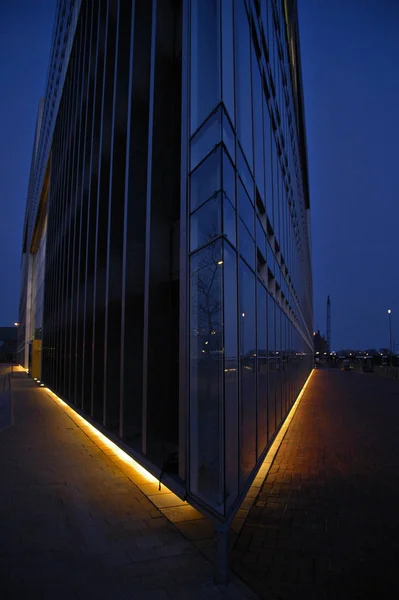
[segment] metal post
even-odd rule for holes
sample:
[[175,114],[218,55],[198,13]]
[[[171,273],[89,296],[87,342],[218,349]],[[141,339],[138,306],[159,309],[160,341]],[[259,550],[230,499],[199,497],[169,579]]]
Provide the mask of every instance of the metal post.
[[389,308],[388,312],[389,320],[389,334],[390,344],[389,349],[390,347],[390,353],[392,353],[392,339],[391,322],[391,311]]
[[229,577],[228,558],[229,554],[228,547],[228,537],[229,529],[227,524],[215,524],[216,548],[216,557],[214,569],[214,579],[216,584],[221,585],[227,585]]

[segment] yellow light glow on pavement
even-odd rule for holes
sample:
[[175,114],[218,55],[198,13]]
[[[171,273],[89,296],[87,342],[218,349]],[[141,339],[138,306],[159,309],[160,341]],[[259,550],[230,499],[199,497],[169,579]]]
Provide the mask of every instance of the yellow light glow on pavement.
[[260,470],[262,469],[265,463],[270,464],[271,460],[273,460],[291,422],[293,418],[304,393],[305,393],[307,387],[313,374],[314,370],[313,368],[307,379],[291,409],[280,429],[265,458]]
[[130,466],[150,483],[155,483],[159,482],[156,478],[118,446],[103,434],[65,402],[62,400],[53,392],[49,388],[45,387],[44,389],[48,394],[68,415],[96,444],[103,444],[109,449],[125,463]]
[[241,506],[246,508],[242,508],[233,520],[231,528],[238,534],[241,530],[249,513],[257,498],[261,488],[267,476],[294,415],[310,381],[314,371],[314,368],[310,373],[288,415],[277,434],[265,457],[263,462]]

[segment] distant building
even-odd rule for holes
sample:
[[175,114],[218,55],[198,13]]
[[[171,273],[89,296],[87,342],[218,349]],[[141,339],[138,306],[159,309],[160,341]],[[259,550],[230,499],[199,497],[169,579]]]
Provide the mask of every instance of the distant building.
[[17,342],[17,329],[14,325],[14,327],[0,327],[0,362],[14,362],[16,358]]
[[313,366],[313,312],[308,172],[296,1],[146,0],[63,0],[58,6],[46,95],[39,112],[24,225],[20,322],[20,361],[45,384],[66,401],[124,440],[142,463],[158,475],[162,469],[173,471],[174,491],[222,522],[231,518],[259,468],[268,447],[296,399]]
[[318,353],[323,356],[325,352],[328,352],[328,347],[327,340],[321,335],[319,329],[316,333],[315,331],[313,338],[314,342],[314,350],[315,354]]

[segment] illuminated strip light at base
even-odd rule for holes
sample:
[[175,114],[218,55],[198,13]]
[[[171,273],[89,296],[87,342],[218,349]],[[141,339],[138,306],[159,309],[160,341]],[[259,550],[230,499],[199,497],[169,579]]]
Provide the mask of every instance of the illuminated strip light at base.
[[[48,394],[60,407],[91,440],[98,445],[100,444],[104,445],[126,464],[134,469],[135,472],[144,478],[146,478],[149,483],[158,483],[157,479],[123,450],[103,434],[90,423],[80,415],[65,402],[62,400],[53,392],[49,388],[45,387],[44,389]],[[167,488],[163,484],[162,488]]]
[[292,420],[309,383],[315,369],[312,369],[296,400],[293,405],[280,429],[267,454],[262,465],[261,470],[267,461],[268,463],[273,460]]
[[[248,514],[256,500],[262,486],[275,458],[298,407],[313,374],[314,369],[312,369],[298,396],[274,440],[268,451],[260,468],[244,500],[246,500],[246,508],[240,510],[240,516],[234,518],[232,524],[231,528],[238,534],[241,530]],[[242,515],[245,513],[244,518]]]
[[[242,529],[246,518],[255,501],[267,475],[299,405],[313,374],[314,370],[312,370],[291,409],[266,455],[262,464],[244,500],[246,500],[246,509],[241,509],[239,515],[232,520],[231,529],[237,533]],[[158,483],[157,479],[123,450],[103,434],[59,397],[47,387],[43,389],[75,423],[100,449],[105,445],[116,456],[149,483]],[[177,504],[183,505],[187,505],[187,502],[183,501],[166,487],[162,485],[163,489],[167,491],[170,495],[176,497]],[[144,493],[151,501],[154,496],[150,496]]]

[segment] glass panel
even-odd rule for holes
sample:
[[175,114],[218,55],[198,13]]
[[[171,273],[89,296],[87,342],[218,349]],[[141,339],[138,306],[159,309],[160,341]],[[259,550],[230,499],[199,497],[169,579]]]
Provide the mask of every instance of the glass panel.
[[221,0],[221,6],[222,14],[221,18],[222,26],[222,96],[225,105],[234,124],[234,65],[233,26],[233,4],[232,0]]
[[257,368],[258,375],[257,385],[258,389],[257,398],[257,455],[258,459],[266,446],[267,438],[267,363],[267,294],[263,285],[258,281],[257,288]]
[[267,246],[267,263],[274,276],[276,272],[276,262],[274,257],[274,253],[271,246],[270,245],[268,241]]
[[264,142],[265,156],[265,192],[266,196],[265,201],[267,215],[273,228],[272,198],[272,165],[271,142],[271,125],[269,112],[266,100],[264,98],[263,107]]
[[192,134],[220,100],[221,95],[220,86],[220,69],[219,0],[192,0],[191,5],[191,122]]
[[275,258],[275,268],[274,273],[276,280],[276,281],[280,286],[281,280],[281,272],[280,267],[277,260]]
[[256,463],[256,345],[256,322],[255,299],[255,276],[241,260],[240,265],[240,339],[241,399],[241,484],[245,483]]
[[262,113],[263,99],[263,90],[260,72],[258,62],[254,50],[252,50],[252,65],[253,105],[254,133],[254,155],[255,177],[256,184],[263,203],[265,200],[264,159],[263,130],[263,117]]
[[216,113],[210,117],[193,138],[191,144],[191,170],[221,141],[221,109],[218,109]]
[[289,396],[288,400],[289,404],[289,410],[293,403],[293,362],[292,339],[292,323],[290,319],[288,319],[288,332],[287,337],[288,359],[288,368],[289,390]]
[[252,177],[250,172],[246,161],[241,149],[238,145],[237,153],[238,151],[238,169],[239,173],[252,202],[254,198],[254,187]]
[[221,190],[221,151],[219,147],[192,173],[190,179],[191,187],[190,206],[192,212],[200,205],[213,196]]
[[227,198],[224,198],[224,234],[228,239],[232,245],[236,246],[236,212]]
[[282,390],[282,419],[284,419],[286,415],[287,411],[287,389],[288,385],[287,378],[286,350],[286,318],[285,313],[281,310],[281,368]]
[[275,406],[275,381],[276,377],[275,354],[275,303],[273,298],[268,293],[268,359],[269,357],[268,366],[268,429],[269,439],[272,437],[276,429]]
[[238,208],[239,214],[242,219],[247,227],[252,236],[254,236],[254,208],[244,188],[240,179],[238,177]]
[[222,123],[223,127],[223,140],[229,153],[233,160],[235,160],[235,135],[228,118],[224,112],[223,115],[223,119]]
[[222,290],[223,259],[221,242],[217,241],[191,256],[190,273],[190,486],[191,492],[199,496],[215,509],[222,512],[223,508],[223,466],[222,435],[223,369]]
[[251,76],[250,37],[249,24],[246,10],[244,0],[236,0],[235,5],[235,48],[236,70],[236,99],[237,121],[237,130],[240,141],[251,169],[253,165],[253,154],[252,115],[251,90]]
[[239,471],[238,452],[238,441],[239,437],[238,424],[238,362],[237,311],[237,258],[235,253],[228,244],[224,244],[224,346],[225,354],[224,371],[225,393],[225,460],[226,502],[227,508],[233,503],[238,493],[238,475]]
[[222,226],[221,215],[221,192],[218,195],[208,201],[192,214],[190,221],[191,221],[190,236],[190,250],[192,251],[210,241],[216,236],[221,233]]
[[223,156],[223,187],[225,194],[230,201],[233,206],[236,206],[235,181],[235,171],[232,163],[224,151]]
[[245,259],[252,268],[256,267],[255,266],[255,242],[249,233],[242,220],[239,218],[239,246],[240,252]]
[[266,245],[267,245],[265,232],[259,220],[260,219],[256,219],[256,240],[257,246],[259,250],[266,261],[267,256]]
[[284,231],[283,210],[284,195],[283,191],[284,187],[283,177],[280,160],[278,161],[279,179],[279,237],[281,248],[282,253],[284,254]]
[[276,350],[275,354],[276,360],[275,359],[276,369],[276,426],[280,425],[282,418],[282,387],[281,344],[281,311],[280,307],[276,304],[275,332],[275,336]]

